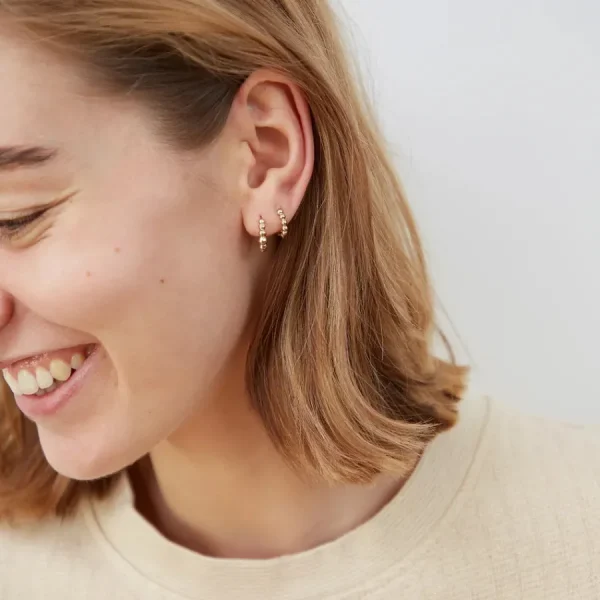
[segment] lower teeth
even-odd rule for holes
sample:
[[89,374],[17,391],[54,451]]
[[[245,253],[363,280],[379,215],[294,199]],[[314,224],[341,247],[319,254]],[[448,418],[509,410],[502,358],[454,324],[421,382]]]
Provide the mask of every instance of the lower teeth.
[[63,384],[65,382],[59,382],[55,381],[49,388],[45,389],[40,389],[35,395],[39,397],[46,395],[51,392],[55,390]]

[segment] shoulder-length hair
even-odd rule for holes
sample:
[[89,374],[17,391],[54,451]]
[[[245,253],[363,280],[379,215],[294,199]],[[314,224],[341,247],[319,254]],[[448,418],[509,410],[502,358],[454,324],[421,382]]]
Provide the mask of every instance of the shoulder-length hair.
[[[85,77],[109,94],[129,94],[153,111],[164,139],[185,148],[197,148],[214,140],[225,124],[232,102],[243,81],[258,68],[270,68],[286,75],[301,88],[311,108],[316,144],[315,171],[286,243],[278,247],[260,322],[247,359],[247,386],[272,440],[290,465],[304,473],[336,482],[368,482],[383,471],[405,474],[432,437],[456,423],[456,405],[464,391],[467,368],[457,365],[450,350],[447,361],[435,356],[432,348],[436,331],[433,294],[416,225],[366,99],[351,66],[333,12],[324,0],[39,0],[0,0],[0,16],[33,34],[52,51],[84,67]],[[11,518],[68,514],[85,494],[101,495],[109,491],[117,475],[93,482],[70,481],[54,472],[43,457],[35,427],[18,413],[7,385],[0,385],[0,517]]]

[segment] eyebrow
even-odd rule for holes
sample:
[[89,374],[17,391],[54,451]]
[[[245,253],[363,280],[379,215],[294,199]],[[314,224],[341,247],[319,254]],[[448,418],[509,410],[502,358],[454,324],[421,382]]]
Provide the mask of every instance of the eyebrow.
[[27,168],[40,167],[49,163],[55,158],[58,153],[56,149],[34,146],[29,147],[25,146],[0,146],[0,172],[16,170],[20,168]]

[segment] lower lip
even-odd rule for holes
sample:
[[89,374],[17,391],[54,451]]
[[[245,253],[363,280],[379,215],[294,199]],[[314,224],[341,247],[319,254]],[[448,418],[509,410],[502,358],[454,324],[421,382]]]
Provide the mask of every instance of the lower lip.
[[68,380],[55,390],[42,396],[25,396],[21,395],[15,396],[15,401],[20,410],[31,419],[38,417],[50,416],[56,414],[68,404],[77,394],[83,387],[97,365],[100,359],[100,347],[98,345],[84,362],[82,366],[74,372]]

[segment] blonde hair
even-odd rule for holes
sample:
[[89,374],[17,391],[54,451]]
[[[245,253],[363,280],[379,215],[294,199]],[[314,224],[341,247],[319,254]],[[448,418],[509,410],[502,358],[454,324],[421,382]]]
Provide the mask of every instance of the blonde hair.
[[[297,470],[335,482],[368,482],[381,472],[406,473],[430,439],[456,422],[456,405],[464,391],[467,368],[457,365],[450,350],[448,361],[435,357],[432,347],[436,331],[433,296],[417,228],[365,98],[349,63],[332,10],[325,0],[5,0],[0,0],[0,12],[85,68],[92,83],[116,94],[127,93],[153,110],[161,132],[171,143],[196,148],[214,139],[222,128],[239,87],[254,70],[268,67],[286,75],[300,87],[311,106],[316,140],[316,170],[285,243],[278,248],[260,321],[247,361],[247,387],[278,450]],[[43,457],[35,427],[20,415],[8,388],[2,384],[0,407],[0,518],[67,515],[84,494],[107,494],[117,476],[91,482],[70,481],[54,472]]]

